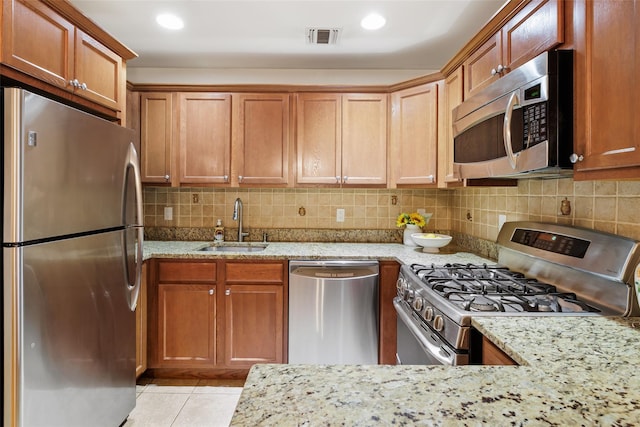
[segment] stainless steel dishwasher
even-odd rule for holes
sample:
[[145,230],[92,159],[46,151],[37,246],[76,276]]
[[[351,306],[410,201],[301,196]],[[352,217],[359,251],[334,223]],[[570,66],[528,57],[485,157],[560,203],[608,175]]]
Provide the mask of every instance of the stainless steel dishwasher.
[[378,364],[378,288],[379,266],[377,261],[354,261],[332,260],[330,261],[290,261],[289,266],[289,296],[288,359],[289,363],[306,364]]

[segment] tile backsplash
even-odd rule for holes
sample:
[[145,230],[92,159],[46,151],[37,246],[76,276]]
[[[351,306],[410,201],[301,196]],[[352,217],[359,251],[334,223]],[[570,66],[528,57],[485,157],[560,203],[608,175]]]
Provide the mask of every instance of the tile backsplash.
[[[451,222],[449,215],[451,192],[432,189],[406,189],[400,190],[378,189],[233,189],[144,187],[144,205],[145,225],[149,227],[213,227],[217,219],[221,219],[225,227],[238,227],[232,219],[234,201],[239,196],[243,202],[244,228],[282,228],[345,229],[396,229],[396,218],[402,212],[413,212],[420,208],[434,215],[425,230],[447,229]],[[173,208],[173,220],[164,220],[164,209],[168,206]],[[344,222],[336,222],[337,209],[345,209]]]
[[[517,187],[466,188],[455,190],[450,203],[451,230],[488,240],[494,241],[497,237],[499,215],[505,215],[507,221],[526,220],[567,224],[600,230],[640,240],[640,181],[586,181],[574,182],[571,178],[542,180],[534,179],[520,180]],[[571,213],[566,215],[561,214],[561,203],[565,198],[571,206]]]
[[[237,196],[242,199],[244,207],[244,227],[262,230],[277,229],[367,230],[396,230],[395,222],[399,213],[424,209],[434,215],[424,230],[446,230],[494,242],[497,236],[499,215],[505,215],[507,221],[526,220],[571,224],[606,231],[640,240],[640,181],[598,181],[576,182],[570,179],[520,180],[517,187],[478,187],[447,190],[424,189],[243,189],[144,187],[144,213],[146,227],[193,228],[212,228],[219,217],[225,227],[234,228],[238,226],[232,219],[233,205]],[[564,198],[571,204],[571,214],[563,215],[559,210]],[[345,222],[336,222],[336,209],[345,209]],[[173,208],[173,220],[164,220],[164,207]]]

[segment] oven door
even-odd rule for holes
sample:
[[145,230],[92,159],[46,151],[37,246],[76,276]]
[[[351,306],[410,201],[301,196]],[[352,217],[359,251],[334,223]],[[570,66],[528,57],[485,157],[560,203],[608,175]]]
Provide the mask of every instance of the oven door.
[[393,303],[397,313],[397,344],[396,363],[399,365],[468,365],[468,354],[457,353],[426,325],[421,320],[412,310],[406,307],[406,304],[400,297],[395,297]]

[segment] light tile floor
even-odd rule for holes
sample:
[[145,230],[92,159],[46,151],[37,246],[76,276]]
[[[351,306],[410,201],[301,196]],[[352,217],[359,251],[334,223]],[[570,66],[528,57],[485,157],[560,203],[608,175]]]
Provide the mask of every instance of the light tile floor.
[[244,380],[180,380],[146,379],[138,380],[136,406],[123,427],[228,427],[241,393]]

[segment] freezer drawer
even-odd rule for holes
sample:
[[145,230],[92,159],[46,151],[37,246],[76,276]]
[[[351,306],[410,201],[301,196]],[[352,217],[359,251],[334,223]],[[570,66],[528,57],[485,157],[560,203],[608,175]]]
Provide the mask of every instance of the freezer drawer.
[[316,364],[378,364],[378,285],[379,267],[377,261],[291,261],[289,267],[289,363]]

